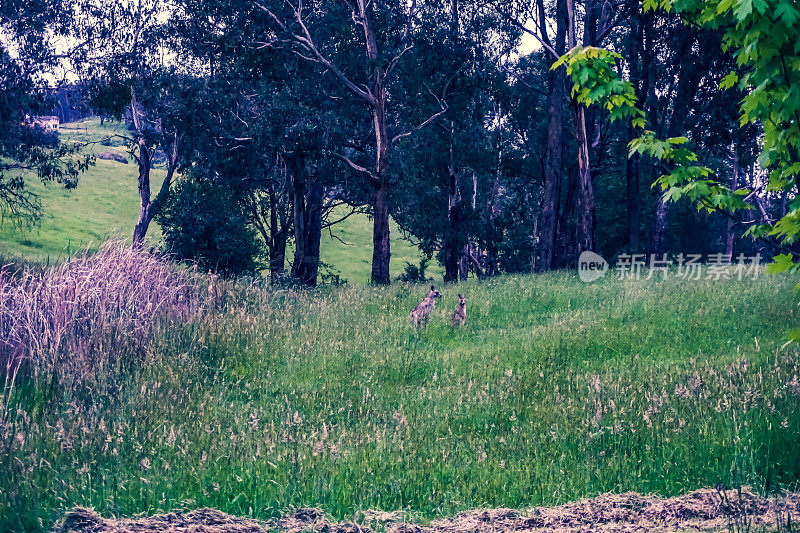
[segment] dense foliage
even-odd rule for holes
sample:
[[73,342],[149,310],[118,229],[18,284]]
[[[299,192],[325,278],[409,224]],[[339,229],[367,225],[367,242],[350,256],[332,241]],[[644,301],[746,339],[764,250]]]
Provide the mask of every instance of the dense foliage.
[[214,185],[204,181],[182,180],[175,187],[160,210],[157,219],[162,229],[166,251],[178,260],[191,262],[206,270],[219,270],[234,274],[251,273],[255,271],[261,256],[261,250],[252,228],[247,226],[245,214],[228,189]]
[[[141,209],[133,240],[142,243],[160,206],[165,206],[180,173],[186,181],[201,176],[237,205],[239,241],[249,252],[260,247],[272,277],[283,276],[291,256],[290,274],[309,286],[318,283],[320,234],[352,212],[367,212],[373,220],[372,281],[388,283],[390,217],[405,236],[442,264],[446,281],[535,269],[540,271],[570,266],[583,249],[594,249],[610,259],[622,253],[757,253],[778,258],[776,270],[790,268],[800,225],[794,200],[798,152],[798,110],[797,7],[778,0],[626,1],[608,7],[595,0],[534,0],[488,3],[459,0],[443,2],[384,0],[378,2],[180,1],[106,2],[101,8],[88,1],[53,8],[64,15],[49,21],[36,15],[36,5],[3,20],[20,41],[54,54],[46,29],[81,43],[62,57],[36,63],[42,75],[61,61],[73,66],[95,112],[127,121],[129,152],[138,165]],[[5,161],[43,158],[64,161],[64,146],[23,153],[27,142],[17,138]],[[45,179],[73,180],[80,167],[37,164]],[[163,165],[167,178],[159,190],[150,193],[150,171]],[[21,88],[7,98],[19,110],[25,106]],[[24,171],[4,190],[24,190]],[[527,55],[519,53],[525,39],[538,43]],[[741,117],[730,105],[731,98],[742,99]],[[34,88],[38,73],[18,78]],[[179,256],[203,256],[187,249]],[[213,209],[198,202],[197,211]]]

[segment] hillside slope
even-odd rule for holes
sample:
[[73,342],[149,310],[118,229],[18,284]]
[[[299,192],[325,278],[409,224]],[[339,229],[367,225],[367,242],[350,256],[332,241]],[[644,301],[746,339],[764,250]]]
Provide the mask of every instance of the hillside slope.
[[[11,256],[37,261],[50,261],[57,260],[87,246],[94,246],[110,238],[129,238],[138,215],[137,169],[133,161],[128,164],[98,159],[96,165],[80,177],[78,188],[69,191],[56,185],[44,186],[34,178],[29,181],[31,189],[42,197],[47,216],[40,226],[32,229],[16,227],[7,221],[0,228],[0,256]],[[369,281],[372,247],[372,221],[365,215],[355,215],[331,229],[340,240],[325,232],[322,239],[322,262],[351,283],[365,283]],[[115,123],[100,124],[99,118],[91,118],[74,123],[62,124],[60,132],[64,139],[90,143],[86,149],[96,154],[106,150],[127,156],[126,146],[103,146],[99,141],[120,132],[121,126]],[[397,227],[393,224],[391,274],[394,279],[402,272],[406,262],[419,263],[420,250],[401,237]],[[163,179],[163,171],[157,168],[153,173],[153,190],[157,190]],[[161,233],[155,224],[148,237],[157,241]],[[439,276],[441,269],[431,268],[431,274]],[[122,144],[122,139],[114,138],[112,144]]]

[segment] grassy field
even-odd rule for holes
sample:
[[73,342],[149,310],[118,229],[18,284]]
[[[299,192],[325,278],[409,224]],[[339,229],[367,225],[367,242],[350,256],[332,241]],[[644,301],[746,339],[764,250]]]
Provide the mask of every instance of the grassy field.
[[[136,165],[132,162],[127,164],[98,159],[96,165],[81,175],[78,187],[72,190],[66,190],[57,184],[45,186],[34,177],[27,180],[30,189],[41,196],[47,217],[38,228],[17,228],[7,220],[0,228],[0,256],[10,256],[38,261],[55,261],[88,246],[95,247],[111,237],[130,237],[139,212]],[[62,139],[91,143],[86,150],[96,154],[106,150],[126,155],[125,146],[112,147],[102,146],[99,141],[118,132],[117,127],[106,124],[101,126],[97,118],[74,123],[62,124],[60,131]],[[157,170],[153,173],[154,188],[159,186],[164,174]]]
[[[32,190],[41,196],[48,216],[40,226],[32,229],[16,227],[7,222],[0,227],[0,257],[6,256],[46,262],[61,259],[86,246],[95,247],[110,238],[129,238],[139,213],[139,200],[137,186],[137,168],[133,161],[127,164],[97,159],[97,164],[80,177],[79,187],[70,191],[56,185],[44,186],[34,178],[29,181]],[[363,284],[369,282],[372,247],[371,231],[372,221],[363,215],[355,215],[331,229],[345,244],[325,232],[322,239],[321,259],[331,270],[351,282]],[[115,123],[100,124],[99,118],[91,118],[76,123],[62,124],[60,131],[62,139],[90,143],[86,149],[94,153],[110,151],[126,155],[125,146],[108,147],[100,144],[100,140],[120,132],[121,126]],[[417,265],[420,258],[419,250],[401,237],[394,224],[391,229],[392,239],[391,275],[395,279],[402,271],[407,261]],[[156,192],[163,179],[163,171],[157,169],[153,173],[152,189]],[[148,237],[158,242],[160,231],[155,223]],[[432,264],[429,274],[441,276],[441,269]],[[119,145],[122,141],[116,138],[115,143]]]
[[[424,286],[330,287],[310,292],[277,291],[256,287],[225,290],[221,306],[178,324],[161,324],[146,349],[124,368],[110,363],[80,386],[59,388],[43,377],[35,385],[18,387],[3,441],[4,456],[0,470],[0,522],[6,530],[45,529],[66,509],[75,505],[91,506],[108,516],[210,505],[234,514],[268,518],[291,506],[320,506],[338,519],[366,509],[407,510],[424,520],[483,505],[513,507],[558,503],[607,491],[641,491],[672,495],[704,486],[750,484],[764,492],[795,486],[800,474],[800,357],[795,350],[781,350],[784,330],[799,320],[792,289],[797,277],[772,276],[740,281],[614,280],[583,285],[572,272],[536,276],[510,276],[447,287],[428,327],[417,332],[408,325],[407,313],[426,292]],[[468,296],[468,324],[454,331],[447,323],[458,291]]]
[[[68,507],[87,505],[106,515],[129,515],[210,506],[234,514],[268,519],[293,506],[320,506],[337,519],[352,517],[364,509],[405,510],[423,521],[480,506],[519,507],[556,504],[607,491],[655,492],[667,496],[722,483],[730,486],[751,485],[761,492],[796,489],[800,473],[800,358],[794,346],[784,347],[784,335],[800,318],[793,289],[798,275],[715,281],[607,279],[584,285],[572,271],[535,276],[508,276],[447,286],[428,327],[417,331],[408,325],[408,312],[428,292],[423,285],[368,286],[371,222],[364,216],[351,218],[334,230],[348,245],[324,235],[322,259],[353,283],[303,292],[239,283],[217,288],[214,306],[205,305],[188,319],[158,319],[151,330],[137,328],[135,337],[147,339],[133,348],[124,335],[107,343],[108,316],[75,318],[76,345],[56,343],[62,360],[19,377],[0,402],[0,531],[47,530]],[[37,186],[52,217],[31,233],[7,225],[0,229],[0,254],[46,262],[113,235],[128,235],[138,212],[134,166],[100,160],[73,192]],[[96,141],[117,130],[90,120],[63,131],[77,140]],[[392,274],[396,278],[406,261],[418,262],[419,252],[394,232]],[[460,292],[468,297],[468,325],[454,330],[448,323]],[[90,369],[62,346],[77,346],[94,360]],[[112,264],[113,277],[135,291],[132,277]],[[139,294],[111,311],[129,313],[142,301]],[[104,276],[91,276],[91,294],[103,294]],[[157,301],[165,286],[149,294]]]

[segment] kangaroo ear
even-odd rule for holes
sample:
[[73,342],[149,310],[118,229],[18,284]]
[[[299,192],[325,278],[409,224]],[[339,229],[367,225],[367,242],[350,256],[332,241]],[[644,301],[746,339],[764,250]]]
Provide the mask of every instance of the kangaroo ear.
[[435,290],[435,289],[434,285],[431,285],[431,290]]
[[459,299],[462,299],[463,298],[461,294],[458,294]]

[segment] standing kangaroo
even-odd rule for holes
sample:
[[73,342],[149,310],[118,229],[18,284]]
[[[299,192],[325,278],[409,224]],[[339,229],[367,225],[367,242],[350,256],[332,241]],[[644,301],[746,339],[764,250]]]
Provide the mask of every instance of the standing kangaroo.
[[442,297],[442,294],[431,284],[431,290],[427,297],[414,308],[410,314],[410,320],[413,326],[416,327],[423,325],[427,322],[429,315],[434,310],[436,298]]
[[465,325],[466,319],[466,297],[459,294],[459,303],[457,308],[452,316],[451,321],[453,326],[461,326]]

